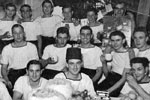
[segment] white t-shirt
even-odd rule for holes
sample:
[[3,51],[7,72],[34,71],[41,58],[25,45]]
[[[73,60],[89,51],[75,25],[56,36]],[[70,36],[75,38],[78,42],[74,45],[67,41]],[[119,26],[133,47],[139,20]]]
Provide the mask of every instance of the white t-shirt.
[[95,96],[96,95],[93,85],[93,83],[89,76],[83,73],[81,73],[81,77],[83,77],[79,80],[76,80],[68,79],[64,73],[60,73],[56,75],[55,78],[58,78],[65,79],[71,82],[71,84],[75,91],[79,91],[83,92],[84,90],[88,90],[88,94],[92,96]]
[[56,33],[57,24],[61,22],[63,19],[60,17],[56,15],[51,16],[53,17],[41,18],[43,17],[38,17],[35,21],[39,23],[41,25],[42,33],[43,33],[42,36],[50,37],[54,37]]
[[136,58],[137,57],[146,57],[150,62],[150,48],[143,51],[139,51],[139,49],[135,48],[133,49],[135,53]]
[[0,82],[0,100],[12,100],[11,96],[10,96],[8,91],[4,83]]
[[4,64],[8,64],[8,69],[12,68],[15,69],[21,69],[26,68],[27,63],[31,60],[36,59],[38,59],[38,55],[36,46],[34,44],[27,42],[27,44],[25,46],[21,47],[13,47],[12,44],[10,44],[4,47],[3,51],[2,52],[2,56],[1,63]]
[[103,30],[104,25],[102,24],[101,24],[98,26],[91,27],[91,28],[93,32],[94,37],[94,41],[95,43],[99,43],[101,41],[97,39],[97,33],[100,32],[100,33],[104,31]]
[[37,40],[37,36],[42,34],[41,25],[40,27],[39,23],[35,22],[24,22],[20,24],[24,27],[25,34],[26,36],[26,40],[29,41],[36,41]]
[[128,51],[124,52],[114,52],[114,51],[110,54],[112,54],[112,62],[111,63],[112,67],[112,71],[117,73],[121,75],[122,75],[124,68],[131,68],[130,65],[129,52]]
[[12,33],[11,29],[14,24],[18,24],[17,23],[16,21],[4,21],[0,20],[0,35],[4,35],[8,30],[10,36],[12,37],[10,38],[6,38],[1,40],[12,40],[13,39],[12,34]]
[[[134,91],[135,90],[131,88],[133,87],[130,87],[128,83],[126,82],[124,86],[121,91],[122,94],[126,94],[130,92],[130,91]],[[150,93],[150,83],[141,83],[143,84],[139,84],[149,95]]]
[[96,46],[92,48],[81,48],[81,52],[83,57],[84,68],[96,70],[98,67],[102,67],[102,63],[100,59],[100,56],[103,54],[102,51],[99,47]]
[[50,69],[60,71],[66,66],[66,54],[67,48],[71,47],[72,46],[68,44],[64,47],[58,48],[60,47],[56,47],[52,44],[53,45],[47,45],[49,46],[45,47],[44,52],[42,58],[43,59],[48,59],[50,57],[55,58],[53,59],[57,58],[55,59],[59,61],[55,64],[48,64],[46,67],[46,69]]
[[70,40],[78,41],[77,40],[79,39],[80,35],[80,31],[81,25],[75,26],[74,23],[66,23],[62,22],[60,23],[59,23],[57,27],[59,28],[60,27],[65,27],[66,24],[70,25],[69,26],[69,28]]
[[23,100],[29,100],[27,99],[29,94],[33,92],[31,91],[35,91],[35,90],[44,88],[47,82],[47,80],[43,78],[40,79],[40,82],[38,87],[36,88],[32,88],[30,85],[29,81],[29,77],[27,76],[23,76],[19,77],[15,83],[13,91],[16,91],[21,93],[22,95],[23,93]]

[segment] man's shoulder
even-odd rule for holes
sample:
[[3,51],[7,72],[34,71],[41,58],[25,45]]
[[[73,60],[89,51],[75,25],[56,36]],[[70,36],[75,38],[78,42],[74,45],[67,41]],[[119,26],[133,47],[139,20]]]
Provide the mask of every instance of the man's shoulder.
[[16,80],[20,80],[24,81],[28,79],[28,76],[26,75],[22,76],[21,76]]
[[90,77],[86,74],[85,73],[81,73],[82,79],[87,80],[87,79],[92,81]]

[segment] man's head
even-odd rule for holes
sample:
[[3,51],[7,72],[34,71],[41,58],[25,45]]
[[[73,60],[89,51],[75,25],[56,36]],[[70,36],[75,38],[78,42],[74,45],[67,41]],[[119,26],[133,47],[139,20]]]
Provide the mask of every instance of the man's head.
[[115,7],[114,12],[115,16],[120,17],[118,16],[123,16],[125,13],[125,4],[123,3],[118,3]]
[[87,13],[87,18],[89,22],[95,22],[97,19],[97,12],[95,8],[90,8],[88,9],[86,15]]
[[32,10],[30,5],[26,4],[25,4],[21,6],[20,10],[21,14],[21,17],[24,19],[31,18],[32,16]]
[[78,75],[80,72],[81,68],[83,64],[82,62],[82,58],[81,49],[79,48],[68,48],[67,51],[66,55],[66,59],[68,66],[69,72],[73,75]]
[[44,0],[42,3],[42,9],[44,14],[47,15],[51,14],[53,11],[54,5],[52,1],[53,0]]
[[12,34],[15,42],[20,42],[25,41],[25,34],[23,26],[19,24],[16,24],[12,26]]
[[73,14],[73,11],[71,5],[65,5],[62,9],[62,14],[63,12],[64,19],[71,19]]
[[69,32],[68,28],[64,27],[61,27],[57,29],[56,42],[57,45],[61,47],[63,47],[67,44],[67,40],[68,42],[70,35],[69,37]]
[[80,35],[81,43],[86,44],[90,43],[93,38],[93,36],[92,29],[88,26],[84,26],[82,27],[81,27],[80,31]]
[[135,78],[138,82],[140,82],[145,78],[143,77],[148,76],[149,64],[149,62],[147,58],[143,57],[137,57],[132,59],[130,60],[132,61],[130,61],[132,73]]
[[148,36],[147,33],[146,28],[142,27],[140,27],[136,29],[133,35],[134,39],[135,46],[139,49],[143,48],[146,44],[147,45]]
[[6,17],[12,18],[13,19],[15,17],[17,8],[16,7],[14,4],[10,3],[8,3],[8,5],[7,3],[5,7]]
[[111,33],[109,37],[110,38],[112,47],[116,50],[118,50],[124,47],[125,41],[126,43],[125,36],[121,31],[115,31]]
[[35,82],[39,81],[41,77],[42,71],[43,71],[42,68],[42,64],[37,60],[32,60],[28,62],[27,66],[26,71],[29,77],[30,81]]

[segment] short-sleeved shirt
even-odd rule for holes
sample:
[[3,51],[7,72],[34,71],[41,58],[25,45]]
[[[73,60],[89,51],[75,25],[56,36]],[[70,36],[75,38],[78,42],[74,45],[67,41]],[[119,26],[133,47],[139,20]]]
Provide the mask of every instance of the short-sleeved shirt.
[[46,67],[46,69],[50,69],[60,71],[66,66],[66,54],[67,48],[71,47],[72,46],[68,44],[64,47],[58,48],[60,47],[56,47],[52,44],[53,45],[47,45],[49,46],[45,47],[44,52],[42,58],[43,59],[47,59],[51,57],[54,58],[52,57],[57,58],[59,58],[57,60],[59,61],[55,64],[48,64]]
[[40,17],[35,20],[37,22],[41,25],[42,32],[42,36],[50,37],[54,37],[56,33],[57,28],[56,30],[56,28],[58,23],[60,23],[63,19],[60,17],[56,15],[54,15],[51,17],[44,18]]
[[24,46],[20,47],[13,47],[12,44],[10,44],[4,47],[3,51],[2,52],[2,56],[1,63],[4,64],[8,65],[8,69],[12,68],[13,69],[22,69],[26,68],[27,63],[31,60],[35,59],[39,59],[38,56],[37,49],[35,45],[31,43],[27,42],[28,43]]
[[81,48],[81,52],[83,57],[84,68],[96,70],[98,67],[102,67],[102,63],[100,59],[100,56],[103,54],[102,51],[99,47],[96,46],[92,48]]
[[138,51],[140,50],[136,48],[133,49],[135,53],[136,58],[137,57],[146,57],[150,62],[150,48],[147,49],[142,51]]
[[112,71],[117,73],[121,75],[122,75],[124,68],[130,69],[131,67],[130,68],[130,63],[129,52],[128,51],[124,52],[114,52],[114,51],[110,54],[112,54],[112,63],[111,61],[112,67]]
[[18,24],[17,23],[16,21],[6,21],[0,20],[0,35],[4,35],[8,30],[10,37],[11,35],[11,38],[6,38],[1,40],[12,40],[13,38],[12,39],[12,33],[11,29],[14,24]]
[[0,100],[12,100],[11,96],[10,96],[8,91],[4,83],[0,82]]
[[58,78],[65,79],[71,82],[71,84],[75,91],[79,91],[83,92],[84,90],[88,90],[89,95],[94,96],[95,96],[96,93],[95,92],[93,85],[93,83],[89,76],[83,73],[81,73],[81,79],[80,80],[76,80],[68,79],[65,74],[66,73],[60,73],[56,75],[55,78]]
[[[132,89],[127,82],[126,82],[124,86],[121,91],[122,94],[126,94],[130,92],[131,91],[136,91]],[[150,82],[146,83],[139,84],[149,95],[150,93]]]
[[29,100],[27,99],[30,92],[31,93],[32,91],[36,91],[35,90],[44,88],[47,83],[47,80],[43,78],[40,79],[39,86],[36,88],[32,88],[29,82],[29,77],[27,76],[23,76],[19,77],[15,83],[13,91],[16,91],[22,94],[23,96],[23,100]]
[[30,21],[32,22],[24,22],[20,24],[24,27],[24,29],[26,36],[26,40],[29,41],[36,41],[37,40],[37,36],[42,34],[41,26],[38,24],[40,23],[34,22]]

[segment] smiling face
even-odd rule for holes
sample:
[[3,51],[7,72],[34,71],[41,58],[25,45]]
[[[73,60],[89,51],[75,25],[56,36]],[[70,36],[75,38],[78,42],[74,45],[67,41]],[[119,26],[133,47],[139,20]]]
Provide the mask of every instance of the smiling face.
[[43,4],[42,8],[44,15],[48,15],[52,13],[53,9],[52,4],[47,2]]
[[123,45],[125,41],[126,40],[122,39],[123,38],[117,35],[114,36],[111,36],[111,43],[112,47],[116,50],[121,50],[119,49],[123,48]]
[[28,77],[29,75],[29,80],[33,82],[35,82],[39,81],[42,73],[42,69],[41,71],[40,65],[36,64],[32,64],[28,67],[30,68],[27,70]]
[[144,32],[135,32],[134,35],[134,40],[135,46],[139,49],[143,48],[147,43],[148,37],[147,38]]
[[143,67],[142,63],[133,63],[132,66],[132,70],[134,78],[139,82],[143,81],[142,80],[143,78],[144,80],[144,78],[147,74],[146,75],[147,72],[145,67],[144,69],[144,65]]
[[21,10],[21,15],[23,19],[31,18],[32,14],[32,13],[29,7],[25,7],[25,5]]
[[68,60],[68,66],[69,72],[73,75],[78,75],[80,72],[82,64],[82,61],[78,59],[72,59]]
[[81,43],[86,44],[90,43],[90,42],[92,38],[92,34],[90,30],[86,29],[82,29],[80,34],[81,42]]

